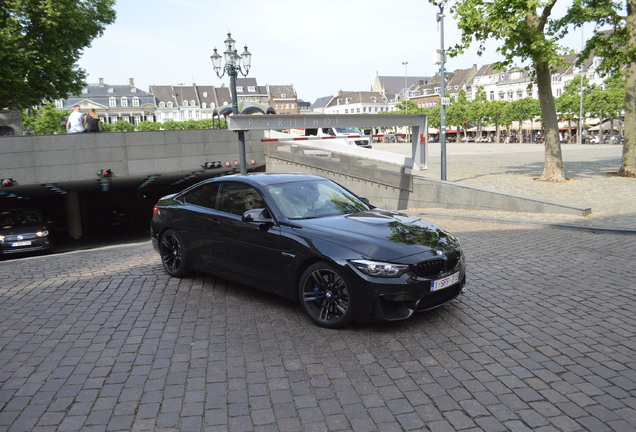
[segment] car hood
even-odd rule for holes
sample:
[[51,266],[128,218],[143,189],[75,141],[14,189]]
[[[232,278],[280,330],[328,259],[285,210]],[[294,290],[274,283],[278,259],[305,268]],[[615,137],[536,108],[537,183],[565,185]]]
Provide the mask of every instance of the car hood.
[[459,244],[456,238],[442,230],[434,224],[418,218],[395,212],[377,209],[347,215],[294,221],[298,228],[305,235],[322,239],[356,251],[367,259],[384,260],[395,260],[418,254],[417,260],[423,259],[427,256],[434,256],[437,251],[448,252],[459,248]]
[[10,235],[18,235],[38,232],[39,231],[43,231],[47,229],[44,225],[38,224],[33,224],[31,225],[20,225],[0,227],[0,234],[5,236]]

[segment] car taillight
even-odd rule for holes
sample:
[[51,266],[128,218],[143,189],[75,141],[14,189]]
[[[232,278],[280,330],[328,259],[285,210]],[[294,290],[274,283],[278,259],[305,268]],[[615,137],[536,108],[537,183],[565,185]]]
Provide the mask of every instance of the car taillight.
[[158,206],[156,203],[153,208],[153,216],[157,215],[157,214],[159,210]]

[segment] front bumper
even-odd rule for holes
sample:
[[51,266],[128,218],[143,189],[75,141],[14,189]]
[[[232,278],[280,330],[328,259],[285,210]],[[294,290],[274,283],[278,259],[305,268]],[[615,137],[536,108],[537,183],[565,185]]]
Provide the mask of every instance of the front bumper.
[[7,240],[0,242],[0,255],[5,255],[16,254],[45,251],[46,252],[51,251],[52,247],[50,240],[47,238],[38,238],[27,241],[30,244],[19,244],[25,242]]
[[440,276],[440,278],[458,272],[460,273],[458,282],[445,288],[435,291],[431,291],[431,279],[417,277],[412,274],[407,274],[395,279],[370,277],[350,267],[349,271],[354,274],[353,291],[352,295],[356,298],[354,302],[358,307],[354,313],[356,321],[363,322],[382,322],[403,320],[411,317],[414,313],[434,309],[443,305],[452,300],[465,291],[466,285],[465,267],[463,266]]

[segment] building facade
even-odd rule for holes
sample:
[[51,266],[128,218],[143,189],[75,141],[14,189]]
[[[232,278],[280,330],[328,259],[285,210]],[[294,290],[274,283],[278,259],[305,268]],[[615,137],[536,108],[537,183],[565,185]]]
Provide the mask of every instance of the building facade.
[[101,121],[107,123],[113,123],[119,120],[127,121],[133,124],[137,124],[142,121],[156,121],[156,111],[157,105],[155,96],[136,87],[133,78],[129,79],[129,85],[112,85],[105,83],[102,77],[97,84],[88,84],[82,91],[80,95],[70,97],[66,99],[59,99],[54,101],[56,108],[65,111],[72,111],[74,105],[79,105],[84,113],[93,107]]

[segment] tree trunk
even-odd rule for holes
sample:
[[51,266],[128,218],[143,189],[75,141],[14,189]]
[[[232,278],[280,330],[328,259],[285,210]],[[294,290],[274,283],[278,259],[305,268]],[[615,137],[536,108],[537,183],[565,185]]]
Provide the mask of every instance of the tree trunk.
[[[636,177],[636,60],[633,55],[626,71],[625,94],[624,98],[625,112],[624,124],[625,136],[621,165],[618,174],[627,177]],[[627,1],[629,12],[627,18],[626,26],[628,37],[628,46],[632,47],[636,46],[636,13],[634,1]]]
[[544,129],[545,148],[544,169],[538,180],[554,182],[561,182],[566,181],[563,163],[561,147],[558,128],[558,121],[554,99],[551,86],[551,75],[548,65],[540,60],[535,60],[538,91],[541,111]]

